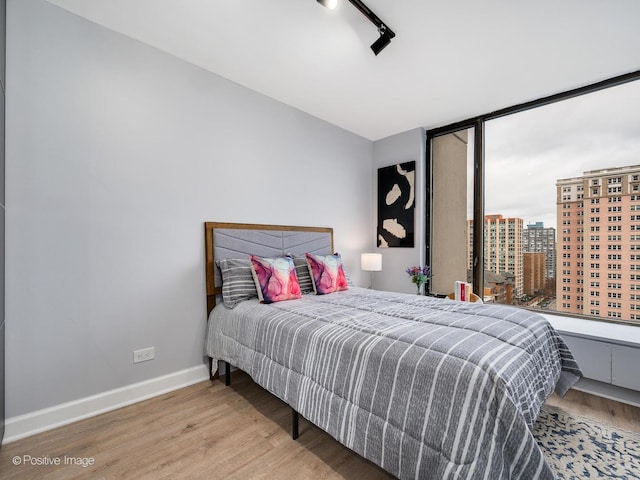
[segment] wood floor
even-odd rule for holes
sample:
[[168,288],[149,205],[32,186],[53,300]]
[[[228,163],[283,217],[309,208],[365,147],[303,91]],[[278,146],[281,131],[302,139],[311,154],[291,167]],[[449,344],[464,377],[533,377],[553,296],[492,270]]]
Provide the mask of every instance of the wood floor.
[[[0,476],[3,480],[18,479],[188,479],[346,479],[350,480],[394,478],[385,472],[339,444],[325,433],[301,418],[299,440],[293,441],[290,435],[291,412],[288,406],[253,383],[247,375],[239,371],[233,373],[233,385],[227,388],[221,381],[204,382],[127,407],[4,445],[0,449]],[[570,412],[640,432],[640,409],[571,391],[566,398],[552,397],[548,402]],[[60,465],[41,465],[58,461]]]
[[547,400],[547,404],[557,407],[572,414],[585,417],[629,431],[640,433],[640,408],[573,390],[569,390],[565,396],[561,398],[554,394]]

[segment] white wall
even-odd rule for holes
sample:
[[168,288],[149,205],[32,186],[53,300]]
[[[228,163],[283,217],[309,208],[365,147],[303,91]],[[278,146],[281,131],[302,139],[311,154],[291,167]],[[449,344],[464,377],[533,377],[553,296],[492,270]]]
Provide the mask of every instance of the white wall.
[[[8,0],[6,200],[6,331],[7,337],[6,414],[12,417],[201,364],[206,319],[203,256],[203,221],[221,221],[328,226],[335,228],[335,244],[355,282],[361,284],[358,254],[371,246],[373,143],[114,32],[110,32],[41,0]],[[377,149],[376,164],[419,159],[417,150],[385,158],[382,143]],[[155,346],[156,360],[132,365],[132,350]]]
[[[383,262],[382,271],[373,273],[373,287],[380,290],[384,290],[409,293],[416,293],[416,288],[404,270],[411,266],[424,265],[424,248],[425,236],[424,232],[425,202],[424,192],[425,174],[425,131],[421,127],[374,142],[373,153],[374,168],[372,173],[374,189],[372,220],[374,227],[371,240],[372,252],[377,252],[383,254]],[[377,222],[376,200],[377,196],[377,169],[382,167],[410,161],[416,160],[416,176],[415,241],[415,248],[376,248],[375,229]]]

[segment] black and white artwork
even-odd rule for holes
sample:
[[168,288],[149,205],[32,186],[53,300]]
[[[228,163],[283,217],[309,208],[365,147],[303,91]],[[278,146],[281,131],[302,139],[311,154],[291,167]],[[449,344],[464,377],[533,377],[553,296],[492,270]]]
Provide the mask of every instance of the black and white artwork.
[[414,247],[414,220],[415,198],[415,160],[395,165],[378,169],[378,212],[377,247]]

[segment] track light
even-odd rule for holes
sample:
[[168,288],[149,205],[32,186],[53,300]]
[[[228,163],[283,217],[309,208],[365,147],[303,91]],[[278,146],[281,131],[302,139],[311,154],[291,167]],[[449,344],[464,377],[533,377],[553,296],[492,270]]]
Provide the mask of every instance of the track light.
[[382,25],[379,29],[380,36],[370,47],[376,56],[391,42],[391,36],[389,36],[384,25]]
[[[380,36],[370,47],[376,56],[392,41],[390,40],[395,37],[395,33],[375,15],[375,13],[368,8],[361,0],[348,0],[355,7],[368,19],[377,27]],[[337,4],[337,0],[317,0],[317,2],[326,7],[332,9],[336,8]]]
[[337,0],[317,0],[317,2],[326,7],[332,10],[336,8],[337,4]]

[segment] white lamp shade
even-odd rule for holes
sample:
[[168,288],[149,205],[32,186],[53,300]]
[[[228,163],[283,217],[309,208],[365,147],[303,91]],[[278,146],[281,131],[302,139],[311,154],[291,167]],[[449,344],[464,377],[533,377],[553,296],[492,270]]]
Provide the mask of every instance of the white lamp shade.
[[361,270],[366,271],[382,271],[382,255],[377,253],[361,253]]

